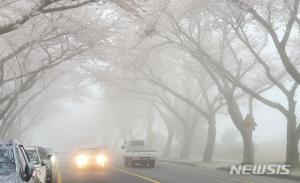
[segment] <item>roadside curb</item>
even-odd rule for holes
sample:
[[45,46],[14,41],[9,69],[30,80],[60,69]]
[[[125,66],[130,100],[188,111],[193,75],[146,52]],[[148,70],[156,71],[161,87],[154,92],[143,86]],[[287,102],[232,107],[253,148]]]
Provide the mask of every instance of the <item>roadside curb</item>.
[[[266,174],[262,175],[254,175],[257,176],[262,176],[276,178],[285,179],[292,180],[296,180],[300,181],[300,176],[292,175],[269,175]],[[228,172],[230,171],[230,167],[220,167],[216,169],[219,170]]]

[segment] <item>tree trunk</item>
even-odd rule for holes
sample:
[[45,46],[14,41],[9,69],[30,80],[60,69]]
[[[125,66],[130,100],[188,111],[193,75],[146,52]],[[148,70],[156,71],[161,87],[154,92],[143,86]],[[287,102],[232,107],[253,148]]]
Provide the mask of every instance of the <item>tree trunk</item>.
[[295,115],[290,114],[287,118],[288,123],[287,124],[287,134],[286,153],[286,164],[294,166],[299,166],[299,160],[298,141],[298,136],[296,130],[297,124]]
[[252,130],[245,130],[242,132],[243,142],[243,147],[244,145],[243,153],[243,157],[242,164],[246,165],[250,165],[254,164],[254,151],[255,153],[252,137]]
[[211,162],[212,160],[213,153],[215,145],[216,133],[216,129],[215,120],[213,119],[214,120],[210,120],[209,123],[208,130],[207,141],[203,157],[203,161],[206,162]]
[[248,131],[243,128],[244,119],[237,103],[236,102],[236,101],[232,95],[225,97],[227,104],[228,113],[229,113],[232,120],[236,127],[239,131],[243,139],[243,155],[242,164],[254,164],[254,147],[252,137],[252,131]]
[[[299,141],[300,141],[300,124],[298,124],[297,128],[296,128],[296,135],[297,135],[297,147],[299,147]],[[300,164],[300,163],[299,163]],[[300,166],[300,165],[299,165]]]
[[148,145],[151,146],[152,146],[153,142],[152,143],[153,137],[153,117],[152,108],[149,109],[150,112],[148,113],[147,122],[147,130],[146,128],[147,137],[146,137]]
[[180,156],[181,159],[188,159],[190,155],[190,152],[193,138],[194,134],[194,128],[185,127],[184,138],[184,142],[182,148],[182,150]]
[[172,146],[174,135],[174,131],[169,131],[167,140],[163,155],[163,157],[169,157],[170,155],[170,151],[171,153]]

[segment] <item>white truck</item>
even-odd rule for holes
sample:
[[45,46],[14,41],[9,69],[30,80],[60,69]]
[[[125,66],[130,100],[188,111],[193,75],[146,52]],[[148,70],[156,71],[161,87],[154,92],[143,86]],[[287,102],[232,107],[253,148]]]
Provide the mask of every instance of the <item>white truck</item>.
[[124,153],[124,164],[125,166],[129,166],[144,165],[152,168],[155,167],[155,162],[158,155],[157,151],[152,149],[148,146],[146,146],[144,140],[128,140],[130,141],[125,141],[124,146],[123,144],[122,148],[125,152]]

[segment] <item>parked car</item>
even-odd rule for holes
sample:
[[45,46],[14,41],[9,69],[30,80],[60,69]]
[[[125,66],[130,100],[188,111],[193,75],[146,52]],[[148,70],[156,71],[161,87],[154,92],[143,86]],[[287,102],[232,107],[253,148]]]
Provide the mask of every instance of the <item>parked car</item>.
[[28,155],[25,150],[23,146],[18,142],[15,140],[4,140],[0,139],[0,182],[3,183],[23,183],[27,182],[32,183],[38,183],[39,181],[36,175],[35,169],[34,166],[30,163]]
[[55,183],[57,179],[57,167],[56,162],[57,164],[57,158],[56,154],[58,153],[54,152],[52,148],[45,148],[47,152],[47,157],[49,162],[49,166],[47,168],[47,172],[46,179],[47,183]]
[[100,147],[90,148],[78,148],[75,152],[74,154],[75,158],[75,165],[77,169],[102,169],[109,168],[110,160],[110,154],[108,148],[105,146],[98,146]]
[[36,169],[40,183],[46,183],[47,181],[47,168],[49,168],[50,164],[49,166],[50,162],[48,160],[48,154],[46,150],[42,147],[38,146],[26,146],[25,149],[29,157],[30,161],[34,166]]
[[155,162],[158,155],[157,151],[146,145],[145,144],[144,140],[128,140],[130,141],[125,141],[124,145],[121,148],[125,151],[124,154],[124,165],[127,166],[132,166],[141,165],[148,166],[152,168],[155,167]]

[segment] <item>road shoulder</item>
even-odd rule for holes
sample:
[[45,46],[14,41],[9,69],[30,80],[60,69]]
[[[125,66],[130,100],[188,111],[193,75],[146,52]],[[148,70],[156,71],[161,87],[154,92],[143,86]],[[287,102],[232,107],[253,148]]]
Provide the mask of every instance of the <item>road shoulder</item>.
[[[160,159],[157,161],[163,162],[175,164],[188,166],[192,167],[196,167],[204,169],[213,170],[217,170],[222,171],[229,172],[230,169],[230,165],[238,164],[238,162],[232,162],[228,161],[218,162],[220,161],[210,163],[198,161],[189,160],[185,160],[167,159]],[[257,175],[259,176],[263,176],[277,178],[283,179],[294,180],[300,181],[300,171],[299,169],[297,170],[293,170],[292,169],[291,174],[287,175]]]

